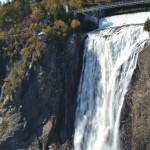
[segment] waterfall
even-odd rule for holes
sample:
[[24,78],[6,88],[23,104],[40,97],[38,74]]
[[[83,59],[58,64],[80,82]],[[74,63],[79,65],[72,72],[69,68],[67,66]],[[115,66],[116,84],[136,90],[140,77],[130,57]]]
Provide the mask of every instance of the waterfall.
[[[86,39],[85,44],[83,60],[83,65],[81,74],[80,83],[78,89],[77,105],[75,126],[74,145],[74,150],[120,150],[119,132],[120,120],[121,109],[124,101],[124,97],[126,93],[130,86],[131,79],[135,69],[139,52],[143,50],[148,38],[148,33],[143,31],[143,25],[132,25],[116,27],[111,28],[107,26],[106,30],[97,30],[92,32],[88,34],[88,38]],[[107,22],[108,24],[108,17]]]

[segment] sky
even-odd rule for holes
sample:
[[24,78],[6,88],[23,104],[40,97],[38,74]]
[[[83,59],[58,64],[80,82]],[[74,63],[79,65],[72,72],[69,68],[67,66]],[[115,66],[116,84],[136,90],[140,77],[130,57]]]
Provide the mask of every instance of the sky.
[[2,3],[8,1],[6,0],[0,0]]

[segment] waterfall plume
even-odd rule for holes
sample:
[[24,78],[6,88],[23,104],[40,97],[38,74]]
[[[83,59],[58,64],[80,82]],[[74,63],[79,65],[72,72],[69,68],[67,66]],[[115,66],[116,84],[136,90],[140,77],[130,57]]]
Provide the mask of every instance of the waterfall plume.
[[[114,27],[108,26],[108,21],[112,25],[109,19],[106,18],[99,22],[102,24],[107,25],[106,29],[102,30],[100,29],[92,32],[88,34],[88,38],[86,39],[85,44],[83,60],[83,64],[79,87],[78,88],[77,106],[76,115],[75,129],[74,142],[74,146],[75,150],[120,150],[119,132],[120,120],[121,109],[124,101],[124,97],[126,93],[129,88],[131,82],[132,76],[136,67],[137,60],[139,52],[143,50],[148,38],[148,33],[143,30],[143,25],[138,23],[139,24],[128,25],[122,24],[125,26]],[[141,13],[137,13],[139,17]],[[110,16],[111,22],[113,19]],[[106,24],[103,22],[107,20]]]

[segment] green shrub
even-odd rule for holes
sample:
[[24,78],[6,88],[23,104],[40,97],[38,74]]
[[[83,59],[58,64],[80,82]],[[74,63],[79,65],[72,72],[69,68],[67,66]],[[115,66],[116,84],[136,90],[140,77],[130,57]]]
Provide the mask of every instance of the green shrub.
[[146,22],[144,24],[144,30],[150,32],[150,22],[149,17]]
[[0,125],[0,133],[2,134],[6,132],[6,131],[9,127],[9,123],[5,121],[1,124]]

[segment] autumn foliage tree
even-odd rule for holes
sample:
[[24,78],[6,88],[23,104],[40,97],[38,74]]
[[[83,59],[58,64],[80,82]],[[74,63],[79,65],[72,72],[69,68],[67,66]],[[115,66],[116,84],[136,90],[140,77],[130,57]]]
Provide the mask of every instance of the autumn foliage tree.
[[[0,87],[1,85],[1,81],[5,81],[5,87],[7,92],[10,93],[14,92],[18,88],[19,88],[26,77],[30,63],[36,64],[42,61],[42,59],[46,51],[49,51],[48,46],[52,44],[56,44],[59,48],[58,54],[63,61],[67,60],[64,51],[64,44],[69,34],[76,31],[80,26],[80,21],[69,14],[65,14],[64,4],[63,6],[62,1],[56,0],[38,0],[34,1],[22,0],[13,0],[9,3],[8,3],[0,8],[0,46],[1,52],[5,55],[0,55],[5,57],[7,62],[5,68],[7,68],[7,74],[10,74],[4,79],[4,75],[2,78],[0,75]],[[83,7],[83,0],[69,0],[68,2],[72,8],[79,8]],[[38,37],[41,31],[45,33],[46,37],[44,40]]]
[[43,13],[41,8],[38,6],[33,7],[31,8],[32,12],[30,16],[31,18],[32,19],[36,21],[37,19],[37,21],[41,19],[43,17],[44,13]]
[[73,19],[71,23],[72,30],[73,29],[75,30],[78,29],[80,25],[80,21],[77,19]]
[[79,8],[77,9],[82,8],[83,1],[79,0],[70,0],[69,3],[69,4],[72,8],[76,9]]
[[65,21],[59,20],[55,22],[53,27],[51,29],[52,34],[57,37],[59,38],[63,38],[67,36],[69,27],[68,27],[67,23],[63,22]]

